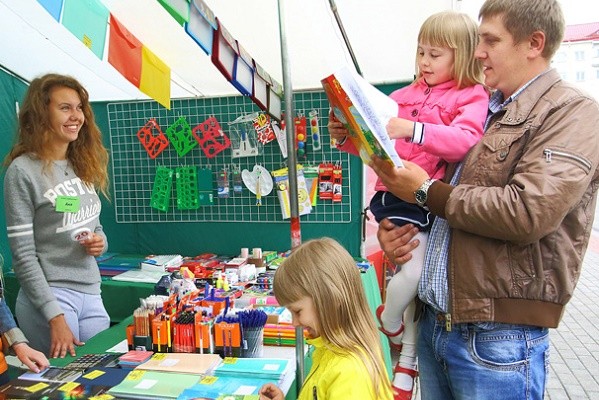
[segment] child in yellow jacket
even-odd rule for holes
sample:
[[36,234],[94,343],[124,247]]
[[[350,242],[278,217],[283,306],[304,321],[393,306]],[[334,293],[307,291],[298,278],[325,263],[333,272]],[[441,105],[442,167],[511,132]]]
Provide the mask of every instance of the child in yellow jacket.
[[[309,241],[295,249],[276,271],[274,279],[274,293],[279,303],[284,306],[292,313],[294,326],[303,326],[310,344],[315,347],[312,366],[297,400],[337,400],[356,399],[367,400],[392,399],[391,384],[384,364],[381,344],[373,316],[368,306],[359,271],[353,258],[339,243],[328,237]],[[272,384],[265,384],[260,391],[260,399],[281,400],[285,397],[281,389]]]

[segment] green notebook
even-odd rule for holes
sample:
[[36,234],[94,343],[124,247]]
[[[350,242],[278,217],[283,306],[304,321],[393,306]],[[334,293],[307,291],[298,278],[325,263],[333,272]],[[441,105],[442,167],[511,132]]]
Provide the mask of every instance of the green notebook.
[[175,399],[186,389],[198,383],[202,377],[199,375],[154,371],[132,370],[122,382],[108,391],[112,396],[139,399]]

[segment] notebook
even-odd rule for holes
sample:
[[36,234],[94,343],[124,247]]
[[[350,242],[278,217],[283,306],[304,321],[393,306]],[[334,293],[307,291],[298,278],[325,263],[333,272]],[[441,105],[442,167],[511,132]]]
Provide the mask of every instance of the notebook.
[[113,387],[122,382],[131,370],[114,367],[93,367],[74,381],[80,383],[87,385],[93,385]]
[[134,269],[121,273],[112,277],[112,280],[121,281],[136,282],[151,283],[156,284],[167,272],[160,270],[153,271],[149,271],[138,269]]
[[214,376],[221,376],[252,377],[259,378],[271,379],[279,381],[286,371],[290,360],[288,359],[262,358],[226,358],[219,366],[214,369]]
[[122,382],[109,390],[108,394],[117,397],[148,400],[157,399],[175,399],[186,389],[198,383],[201,378],[196,375],[156,371],[132,370]]
[[42,382],[71,382],[75,380],[82,375],[82,370],[72,370],[64,368],[54,367],[50,366],[50,367],[41,372],[37,373],[30,371],[24,373],[19,376],[20,379],[25,380],[35,381]]
[[155,353],[152,358],[136,367],[136,370],[151,370],[169,372],[187,373],[194,374],[205,374],[209,373],[222,362],[222,358],[217,354],[174,353]]
[[276,381],[267,379],[251,378],[242,378],[223,376],[218,377],[214,376],[206,376],[195,385],[183,391],[179,396],[177,400],[189,400],[201,398],[216,398],[222,395],[254,395],[258,394],[261,387],[267,383],[277,383]]

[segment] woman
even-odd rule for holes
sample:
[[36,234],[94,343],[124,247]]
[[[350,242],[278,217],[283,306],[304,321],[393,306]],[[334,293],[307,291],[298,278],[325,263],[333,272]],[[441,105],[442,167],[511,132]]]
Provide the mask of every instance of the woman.
[[32,80],[20,111],[16,142],[5,160],[7,167],[4,188],[6,220],[14,270],[21,286],[16,303],[16,316],[32,347],[53,357],[64,357],[68,352],[75,357],[75,347],[109,326],[109,319],[100,295],[101,278],[95,258],[107,250],[107,241],[99,221],[101,206],[97,188],[107,197],[107,152],[102,143],[101,134],[95,123],[87,91],[72,77],[55,74],[48,74]]

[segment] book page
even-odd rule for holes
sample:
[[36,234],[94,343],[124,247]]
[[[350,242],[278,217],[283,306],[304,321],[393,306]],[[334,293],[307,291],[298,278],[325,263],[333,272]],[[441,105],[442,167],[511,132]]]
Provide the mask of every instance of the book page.
[[376,139],[392,161],[396,167],[403,167],[403,163],[395,149],[394,140],[389,138],[386,127],[390,118],[398,116],[398,105],[390,98],[347,67],[344,67],[334,74],[338,81],[345,91],[359,115],[352,112],[357,120],[362,119],[370,129]]

